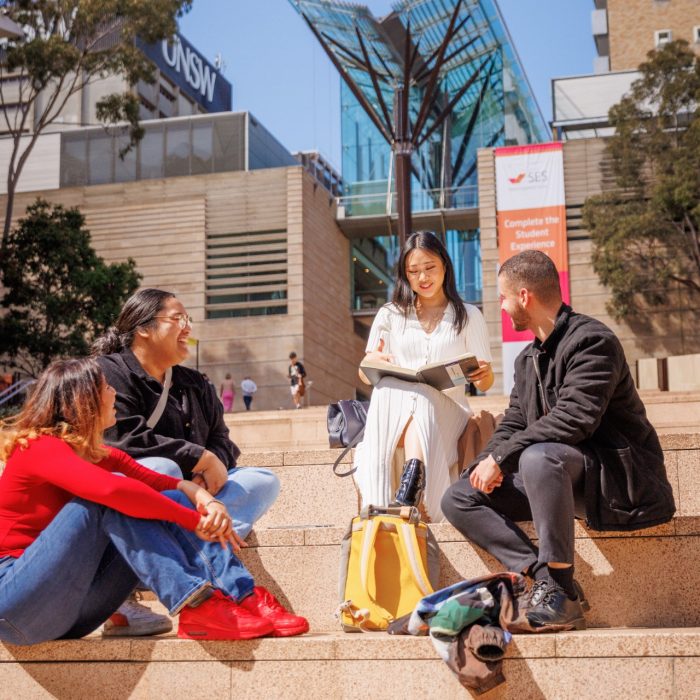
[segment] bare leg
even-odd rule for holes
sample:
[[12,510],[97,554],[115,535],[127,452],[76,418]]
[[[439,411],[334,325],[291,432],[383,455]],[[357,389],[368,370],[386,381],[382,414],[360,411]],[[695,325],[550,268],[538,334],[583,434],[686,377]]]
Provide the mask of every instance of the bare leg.
[[399,445],[404,447],[405,456],[405,460],[418,459],[423,462],[425,461],[424,453],[420,441],[418,431],[412,417],[411,417],[407,423],[403,434],[399,443]]

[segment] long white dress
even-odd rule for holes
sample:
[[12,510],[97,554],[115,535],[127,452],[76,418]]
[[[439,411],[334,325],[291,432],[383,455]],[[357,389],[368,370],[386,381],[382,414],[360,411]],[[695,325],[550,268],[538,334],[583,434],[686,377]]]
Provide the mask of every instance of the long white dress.
[[[403,450],[397,450],[398,443],[410,418],[414,421],[425,458],[426,474],[425,506],[431,521],[437,522],[443,519],[440,503],[442,496],[456,475],[457,443],[472,412],[465,393],[465,387],[459,386],[441,392],[427,385],[407,382],[394,378],[383,378],[373,390],[363,440],[355,450],[355,479],[364,505],[386,506],[393,498],[403,466]],[[430,335],[424,331],[413,309],[407,319],[397,307],[390,303],[381,308],[374,320],[365,352],[378,351],[380,340],[384,340],[383,352],[391,354],[399,366],[415,369],[432,362],[449,359],[466,352],[472,352],[480,359],[491,361],[487,327],[481,312],[474,306],[465,304],[469,320],[459,335],[453,330],[454,310],[450,304],[437,328]]]

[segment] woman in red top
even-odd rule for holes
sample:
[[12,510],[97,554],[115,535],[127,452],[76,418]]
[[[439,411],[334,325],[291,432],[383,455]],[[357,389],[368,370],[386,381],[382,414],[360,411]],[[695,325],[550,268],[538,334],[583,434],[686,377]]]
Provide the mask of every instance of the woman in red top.
[[22,411],[0,429],[0,459],[7,463],[0,479],[0,641],[18,644],[30,644],[61,638],[79,638],[99,627],[123,602],[139,580],[155,591],[172,615],[180,613],[178,637],[212,639],[243,639],[267,635],[288,636],[308,631],[308,621],[286,612],[269,591],[255,586],[252,577],[229,547],[236,552],[245,545],[233,530],[227,508],[195,483],[158,474],[141,466],[122,451],[102,445],[102,431],[115,423],[114,390],[107,384],[95,359],[56,361],[42,374]]

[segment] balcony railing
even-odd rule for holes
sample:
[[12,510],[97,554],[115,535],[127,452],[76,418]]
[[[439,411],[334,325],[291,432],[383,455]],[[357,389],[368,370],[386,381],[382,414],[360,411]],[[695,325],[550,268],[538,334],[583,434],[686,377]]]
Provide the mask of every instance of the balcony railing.
[[[445,209],[472,209],[478,207],[478,189],[476,185],[468,185],[459,187],[418,190],[412,190],[412,209],[414,213]],[[385,193],[379,193],[375,192],[341,196],[337,198],[338,210],[338,218],[358,216],[366,216],[389,215],[397,213],[397,192]]]

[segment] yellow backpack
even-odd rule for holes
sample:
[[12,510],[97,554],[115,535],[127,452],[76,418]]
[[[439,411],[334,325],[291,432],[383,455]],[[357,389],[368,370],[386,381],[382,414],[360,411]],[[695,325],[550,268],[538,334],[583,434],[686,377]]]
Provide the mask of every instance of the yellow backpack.
[[340,605],[336,613],[343,629],[348,632],[385,630],[391,621],[411,612],[419,600],[437,587],[439,576],[439,554],[436,541],[426,524],[421,522],[418,510],[413,507],[395,507],[381,508],[370,506],[353,519],[341,545],[341,562],[339,582]]

